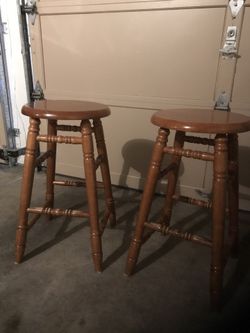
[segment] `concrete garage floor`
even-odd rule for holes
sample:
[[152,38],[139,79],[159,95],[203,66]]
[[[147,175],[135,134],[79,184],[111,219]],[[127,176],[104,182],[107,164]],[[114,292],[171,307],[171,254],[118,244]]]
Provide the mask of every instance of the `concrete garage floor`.
[[[240,254],[238,260],[230,259],[225,272],[225,288],[224,307],[221,313],[213,313],[209,311],[208,280],[210,252],[208,248],[187,242],[163,237],[155,233],[142,249],[136,274],[128,279],[123,274],[129,241],[133,227],[133,222],[141,196],[140,192],[113,187],[117,210],[118,224],[115,229],[107,228],[103,236],[104,270],[101,275],[94,272],[90,252],[88,223],[79,219],[57,218],[49,221],[43,216],[29,233],[25,261],[19,265],[14,265],[14,245],[22,167],[11,168],[0,164],[0,209],[1,213],[0,226],[0,333],[22,332],[24,333],[37,332],[55,333],[60,332],[108,333],[195,332],[250,332],[250,213],[240,212]],[[206,210],[182,204],[177,204],[172,221],[180,227],[203,234],[209,231],[209,216]],[[57,206],[81,208],[85,200],[83,188],[67,188],[57,187]],[[36,174],[33,205],[40,205],[44,196],[45,173]],[[154,215],[159,210],[163,198],[156,195],[154,203]],[[100,207],[104,199],[100,190]]]

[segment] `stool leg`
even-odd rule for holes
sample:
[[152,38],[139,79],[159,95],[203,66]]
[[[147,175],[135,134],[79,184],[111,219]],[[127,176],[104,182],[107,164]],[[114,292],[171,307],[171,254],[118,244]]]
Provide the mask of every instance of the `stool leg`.
[[216,135],[214,153],[214,166],[213,187],[212,210],[212,241],[211,260],[210,283],[211,306],[215,309],[219,309],[221,301],[223,283],[224,247],[224,231],[225,219],[226,197],[227,168],[228,158],[228,144],[226,135]]
[[20,200],[19,217],[19,222],[17,227],[16,236],[16,263],[20,263],[22,260],[24,254],[26,242],[26,236],[28,228],[28,216],[27,209],[30,205],[33,183],[35,167],[36,153],[37,145],[36,138],[39,132],[39,128],[40,120],[30,118],[30,124],[28,133],[27,140],[22,181]]
[[101,155],[101,163],[100,165],[102,177],[104,188],[106,206],[106,210],[104,219],[107,221],[109,220],[110,225],[113,226],[116,224],[116,216],[114,202],[112,192],[110,173],[110,172],[107,153],[104,136],[103,130],[102,123],[100,119],[93,120],[95,138],[96,140],[97,151],[99,155],[100,157]]
[[126,266],[125,273],[127,276],[132,274],[138,258],[143,236],[144,228],[144,223],[147,221],[150,210],[155,189],[158,178],[159,173],[161,164],[164,154],[163,150],[166,145],[168,136],[169,134],[169,130],[163,129],[160,128],[153,150],[150,164],[145,184],[141,202],[137,219],[135,233],[130,245]]
[[84,120],[81,124],[82,144],[84,163],[87,197],[88,201],[91,238],[92,255],[94,263],[95,269],[98,273],[102,271],[102,252],[101,237],[98,218],[98,204],[97,200],[96,179],[96,175],[95,164],[93,143],[92,136],[92,130],[91,125],[89,120]]
[[[50,151],[51,153],[47,160],[47,180],[46,201],[46,207],[54,208],[54,185],[53,183],[55,179],[55,175],[56,157],[56,143],[52,142],[48,142],[47,145],[47,151]],[[57,131],[56,127],[57,125],[57,121],[55,120],[48,120],[48,135],[52,135],[55,136],[57,135]],[[52,215],[50,215],[50,218],[52,218]]]
[[237,256],[238,250],[238,220],[239,198],[239,192],[238,169],[238,134],[228,134],[229,146],[229,162],[228,166],[229,170],[229,181],[228,185],[229,205],[229,239],[231,247],[231,253],[233,256]]
[[[181,161],[181,156],[173,155],[172,156],[170,164],[171,168],[167,175],[167,180],[168,178],[166,197],[162,215],[161,218],[161,222],[167,225],[169,225],[170,219],[171,219],[173,203],[173,195],[175,194],[178,176],[180,163]],[[184,145],[185,132],[183,132],[177,131],[175,137],[174,144],[174,148],[178,149],[182,149]]]

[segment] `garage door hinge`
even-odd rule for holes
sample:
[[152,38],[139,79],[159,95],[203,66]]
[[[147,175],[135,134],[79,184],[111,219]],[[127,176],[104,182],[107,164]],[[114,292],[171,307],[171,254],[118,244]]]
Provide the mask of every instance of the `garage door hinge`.
[[219,50],[222,55],[226,58],[230,58],[238,56],[237,55],[236,41],[237,35],[237,27],[235,26],[228,26],[227,29],[225,41],[223,48]]
[[214,109],[217,110],[226,111],[230,111],[230,105],[229,107],[230,100],[229,96],[226,92],[222,92],[218,97],[216,101]]
[[234,18],[236,17],[243,6],[245,1],[246,0],[230,0],[229,2],[229,6],[231,10],[232,16]]
[[22,13],[30,15],[31,23],[34,25],[37,13],[38,13],[37,10],[36,1],[32,0],[30,0],[23,4],[21,6],[21,11]]
[[39,81],[37,81],[35,87],[35,88],[32,93],[31,95],[31,99],[34,100],[40,100],[44,99],[44,95],[43,90],[41,86]]

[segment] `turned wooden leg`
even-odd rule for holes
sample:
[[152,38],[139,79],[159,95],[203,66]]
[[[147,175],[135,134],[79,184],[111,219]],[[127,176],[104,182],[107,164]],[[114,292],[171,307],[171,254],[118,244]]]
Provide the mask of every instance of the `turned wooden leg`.
[[211,262],[210,281],[210,285],[211,307],[216,310],[220,308],[221,302],[223,284],[224,248],[224,231],[225,219],[227,174],[228,152],[228,141],[226,135],[217,135],[215,139],[214,156],[214,164],[213,187],[212,210],[212,239]]
[[[54,142],[48,142],[47,145],[47,149],[50,153],[50,154],[47,160],[47,179],[46,200],[46,207],[54,208],[54,185],[53,183],[55,179],[56,156],[56,143]],[[48,120],[48,135],[56,136],[57,135],[57,131],[56,127],[57,125],[57,121],[55,120]],[[50,218],[52,218],[52,215],[50,215]]]
[[132,274],[138,258],[143,236],[144,228],[144,223],[147,221],[151,206],[153,197],[159,174],[161,164],[164,154],[163,150],[167,142],[167,139],[169,134],[169,130],[163,129],[160,128],[153,150],[150,164],[147,177],[144,188],[141,202],[137,219],[135,233],[130,245],[127,261],[125,272],[125,274],[130,275]]
[[[173,195],[175,194],[178,177],[180,163],[181,161],[181,156],[173,155],[172,156],[170,164],[170,170],[168,171],[167,178],[168,179],[166,197],[164,206],[162,214],[159,222],[164,224],[169,225],[170,219],[171,219],[173,204]],[[177,131],[175,137],[174,144],[174,148],[178,149],[182,149],[184,145],[185,132],[183,132]]]
[[112,192],[110,173],[110,172],[107,153],[104,136],[103,130],[102,123],[100,119],[93,120],[95,138],[96,140],[97,152],[101,159],[101,161],[100,165],[104,189],[106,208],[105,215],[103,220],[104,222],[104,227],[106,223],[108,220],[110,224],[113,227],[116,223],[116,218],[115,207]]
[[81,124],[82,144],[84,163],[87,196],[88,202],[89,212],[89,216],[91,235],[91,239],[92,255],[94,263],[95,269],[98,273],[102,271],[102,252],[101,237],[98,218],[98,204],[97,200],[96,179],[96,175],[95,164],[93,143],[92,136],[92,130],[91,125],[89,120],[84,120]]
[[26,241],[26,237],[28,226],[28,216],[27,209],[30,205],[33,183],[34,176],[37,145],[36,138],[39,132],[40,120],[30,118],[30,122],[27,139],[25,156],[22,182],[20,199],[19,218],[19,222],[17,227],[16,236],[16,263],[20,263],[22,260],[24,254]]
[[238,221],[239,199],[239,191],[238,168],[239,168],[238,161],[238,138],[237,134],[228,134],[229,152],[229,157],[228,166],[229,172],[228,191],[228,195],[229,217],[229,240],[231,248],[231,254],[236,257],[238,253],[238,238],[239,230]]

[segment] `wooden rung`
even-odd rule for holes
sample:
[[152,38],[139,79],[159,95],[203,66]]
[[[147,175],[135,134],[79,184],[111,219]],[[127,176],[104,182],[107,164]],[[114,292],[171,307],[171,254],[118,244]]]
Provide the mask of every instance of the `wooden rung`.
[[[65,186],[83,187],[87,186],[86,185],[86,181],[85,180],[81,181],[62,180],[61,181],[57,180],[53,181],[53,183],[54,185]],[[99,188],[104,188],[104,186],[102,182],[96,182],[96,187]]]
[[206,152],[198,151],[194,150],[177,148],[171,147],[165,147],[164,150],[164,152],[170,154],[179,156],[183,156],[189,158],[199,159],[209,161],[213,161],[214,159],[214,154]]
[[214,141],[215,143],[214,139],[204,138],[194,136],[190,136],[186,135],[184,137],[184,141],[186,142],[200,144],[213,146],[215,145]]
[[85,181],[78,181],[66,180],[58,181],[60,180],[57,180],[53,181],[54,186],[55,185],[64,186],[68,186],[83,187],[87,184],[86,183]]
[[40,207],[36,207],[32,208],[28,208],[27,211],[28,213],[43,214],[56,216],[60,216],[79,217],[89,217],[89,213],[78,210],[66,209],[52,208],[44,207],[46,208]]
[[[30,230],[35,224],[41,216],[41,214],[39,214],[35,216],[29,221],[28,222],[28,230]],[[48,202],[46,202],[42,208],[44,209],[44,208],[48,206]]]
[[200,200],[186,196],[178,195],[173,195],[173,199],[177,201],[180,201],[194,205],[205,208],[212,208],[212,202],[210,201]]
[[162,224],[146,222],[144,224],[147,228],[160,232],[164,235],[168,235],[173,236],[180,239],[194,242],[211,247],[212,245],[212,241],[204,237],[189,233],[190,232],[183,232],[177,229],[172,228],[166,225]]
[[80,137],[64,136],[58,135],[60,136],[46,135],[38,135],[36,139],[37,141],[42,142],[58,143],[73,144],[82,144],[82,138]]
[[62,131],[68,131],[77,132],[81,132],[81,128],[80,126],[66,125],[57,125],[56,128],[57,130]]
[[53,153],[52,151],[46,151],[46,152],[42,154],[38,157],[37,158],[35,164],[36,166],[40,164],[50,157],[51,155],[52,157]]

